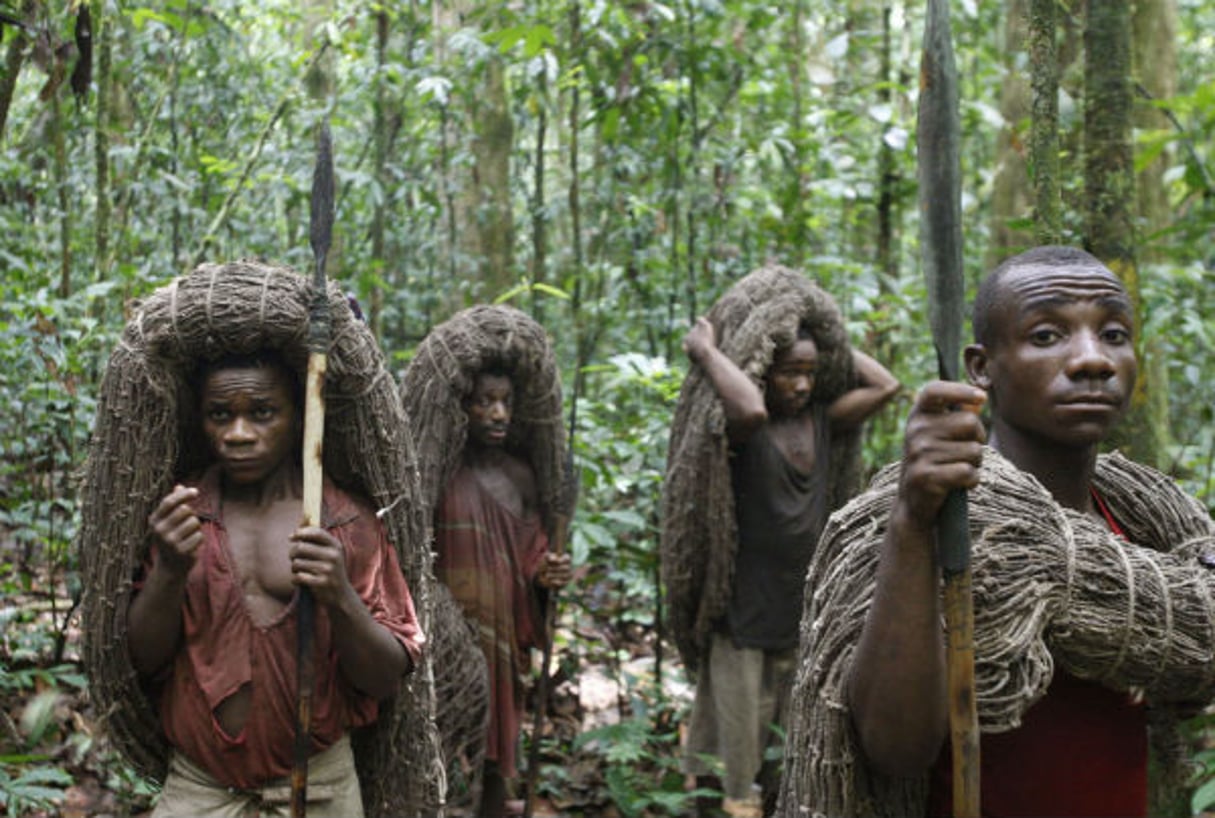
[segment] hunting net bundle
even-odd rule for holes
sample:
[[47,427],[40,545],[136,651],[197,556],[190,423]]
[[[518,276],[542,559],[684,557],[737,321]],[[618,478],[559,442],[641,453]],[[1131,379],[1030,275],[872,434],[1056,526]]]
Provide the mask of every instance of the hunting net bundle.
[[[247,260],[222,265],[204,264],[149,296],[137,309],[111,357],[101,385],[96,422],[82,487],[82,517],[77,540],[83,576],[87,578],[82,608],[85,658],[93,701],[111,740],[143,775],[162,782],[170,753],[153,703],[144,693],[129,659],[125,622],[134,577],[146,558],[149,540],[148,514],[177,481],[200,470],[208,460],[193,378],[201,362],[264,349],[276,349],[304,381],[311,284],[292,269]],[[417,464],[405,417],[376,341],[335,286],[328,287],[333,330],[325,386],[324,472],[347,489],[364,494],[380,512],[412,592],[423,633],[431,636],[443,626],[432,618],[433,569],[418,494]],[[365,807],[369,815],[424,815],[442,810],[444,775],[435,723],[433,643],[393,700],[381,703],[379,720],[353,737]]]
[[489,684],[484,656],[480,649],[475,628],[465,617],[459,604],[443,584],[436,581],[434,589],[434,604],[437,619],[445,623],[446,636],[433,651],[434,664],[445,669],[436,676],[436,723],[441,740],[446,769],[448,805],[458,810],[470,808],[479,802],[481,772],[484,761],[489,715]]
[[[1204,509],[1163,474],[1115,455],[1100,457],[1094,483],[1131,540],[1124,542],[1087,516],[1062,508],[1033,477],[987,448],[980,485],[969,493],[975,626],[975,678],[980,726],[985,733],[1018,728],[1025,711],[1045,693],[1056,668],[1120,691],[1142,693],[1149,703],[1152,750],[1163,772],[1155,786],[1185,786],[1184,750],[1176,729],[1178,703],[1183,709],[1215,698],[1215,573],[1207,565],[1215,549],[1215,525]],[[927,793],[925,777],[888,778],[867,770],[853,729],[846,696],[847,674],[874,591],[874,578],[888,516],[898,490],[899,466],[884,468],[867,491],[832,517],[811,563],[801,628],[798,672],[793,693],[779,815],[923,815]]]
[[[702,369],[692,365],[681,389],[671,427],[665,485],[661,556],[662,580],[666,588],[670,629],[687,669],[695,672],[715,622],[723,615],[730,597],[737,544],[737,529],[724,410],[711,382]],[[831,297],[802,274],[773,264],[752,272],[734,284],[706,315],[714,328],[719,349],[760,386],[777,350],[794,345],[800,325],[808,328],[818,349],[818,366],[812,401],[828,403],[851,387],[855,378],[851,354],[841,313]],[[837,508],[853,493],[859,478],[860,432],[858,428],[831,437],[828,508]]]
[[[401,381],[400,397],[412,422],[422,474],[422,496],[429,525],[445,487],[458,468],[467,437],[466,399],[472,394],[477,375],[487,369],[509,373],[514,389],[513,413],[505,448],[529,462],[536,476],[541,518],[551,542],[557,535],[558,519],[570,515],[576,495],[568,468],[559,371],[544,327],[512,306],[479,306],[464,310],[432,329],[419,345]],[[489,693],[484,659],[475,634],[470,634],[468,643],[478,658],[479,679],[470,678],[458,695],[439,702],[439,723],[454,725],[442,728],[454,803],[476,803],[485,748],[486,726],[482,721],[478,730],[461,735],[448,732],[458,724],[467,730],[475,713],[488,712]],[[455,792],[457,781],[466,787],[462,796]]]

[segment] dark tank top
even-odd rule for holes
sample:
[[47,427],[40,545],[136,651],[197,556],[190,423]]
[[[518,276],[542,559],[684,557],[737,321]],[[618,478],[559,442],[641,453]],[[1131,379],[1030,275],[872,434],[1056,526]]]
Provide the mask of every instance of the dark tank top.
[[830,467],[828,425],[822,404],[812,406],[815,424],[815,463],[810,472],[802,472],[791,464],[773,442],[768,424],[762,427],[733,455],[732,475],[739,539],[732,595],[725,621],[735,645],[777,651],[797,646],[807,566],[827,517],[826,478]]

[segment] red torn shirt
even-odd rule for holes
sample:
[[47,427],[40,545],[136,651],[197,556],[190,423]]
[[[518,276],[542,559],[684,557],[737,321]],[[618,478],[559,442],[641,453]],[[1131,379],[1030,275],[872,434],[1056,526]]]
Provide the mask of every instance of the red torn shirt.
[[[183,605],[183,642],[165,679],[157,680],[162,724],[169,742],[226,786],[252,789],[291,773],[295,726],[296,672],[296,595],[271,623],[259,626],[249,614],[219,509],[218,470],[212,468],[196,485],[201,493],[193,505],[202,522],[204,540],[188,577]],[[393,548],[371,507],[326,480],[323,489],[323,525],[345,547],[347,578],[376,621],[396,636],[416,665],[424,643],[411,596]],[[348,730],[376,720],[378,702],[355,689],[340,672],[328,613],[321,605],[316,606],[315,663],[317,679],[313,702],[312,753],[327,749]],[[219,704],[247,684],[251,695],[248,719],[239,735],[227,735],[213,715]],[[156,557],[154,546],[146,569]]]

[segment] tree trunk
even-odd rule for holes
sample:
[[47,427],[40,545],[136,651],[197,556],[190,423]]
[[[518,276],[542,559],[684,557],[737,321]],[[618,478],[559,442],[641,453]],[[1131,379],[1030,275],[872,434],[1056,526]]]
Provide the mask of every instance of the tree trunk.
[[686,2],[685,7],[687,30],[687,52],[690,57],[687,64],[688,109],[689,117],[686,130],[690,141],[687,162],[685,205],[687,227],[685,256],[687,297],[689,307],[690,323],[694,323],[694,316],[699,314],[698,298],[699,278],[697,273],[698,199],[701,190],[700,165],[701,141],[699,107],[699,81],[700,73],[696,68],[699,48],[697,37],[696,3]]
[[[456,301],[481,300],[497,295],[515,283],[514,254],[515,229],[510,193],[510,162],[514,141],[514,124],[510,110],[505,67],[502,58],[495,53],[473,64],[449,52],[446,41],[454,32],[473,26],[474,5],[467,0],[433,6],[436,65],[464,75],[460,86],[469,90],[452,94],[441,110],[444,123],[440,157],[445,169],[449,276],[454,280],[473,283],[450,293]],[[495,11],[487,8],[483,21],[493,28]],[[451,303],[441,305],[441,311],[452,312],[463,304]],[[462,161],[466,150],[473,161]]]
[[1031,0],[1029,33],[1032,97],[1032,118],[1030,148],[1030,165],[1033,170],[1035,214],[1034,235],[1039,244],[1058,244],[1062,239],[1059,184],[1058,93],[1058,50],[1056,46],[1056,0]]
[[[1133,69],[1141,95],[1153,100],[1167,99],[1175,95],[1177,88],[1177,67],[1176,44],[1177,12],[1175,0],[1139,0],[1135,5],[1132,27],[1133,35]],[[1172,151],[1167,147],[1161,154],[1142,168],[1137,175],[1138,208],[1146,238],[1140,247],[1140,258],[1146,262],[1160,259],[1154,237],[1172,222],[1172,214],[1163,180],[1163,172],[1173,164]],[[1164,112],[1145,102],[1135,106],[1135,127],[1141,130],[1171,130],[1172,126]]]
[[[1031,243],[1032,239],[1024,224],[1031,202],[1027,171],[1026,136],[1023,126],[1030,114],[1030,91],[1024,71],[1018,69],[1018,62],[1024,58],[1027,36],[1028,0],[1007,0],[1005,4],[1003,43],[1002,49],[1004,66],[999,108],[1004,123],[996,138],[995,172],[991,206],[991,237],[985,266],[989,269],[1002,259],[1023,249]],[[1031,62],[1036,77],[1039,66]]]
[[59,214],[59,275],[58,294],[60,298],[66,299],[72,294],[71,269],[71,229],[72,225],[70,199],[68,192],[67,152],[65,136],[66,125],[64,119],[62,96],[67,90],[66,84],[60,83],[51,90],[51,119],[49,127],[52,142],[53,160],[53,169]]
[[489,57],[484,68],[484,78],[470,105],[469,114],[472,131],[472,153],[474,160],[470,178],[463,179],[459,208],[461,249],[473,259],[482,288],[481,295],[491,297],[509,289],[516,281],[514,262],[515,227],[511,198],[511,155],[514,144],[514,122],[510,110],[505,66],[502,59],[495,55]]
[[[385,172],[387,157],[388,135],[385,86],[386,54],[390,28],[388,12],[381,7],[373,14],[375,29],[376,70],[374,80],[373,125],[373,174],[381,193],[374,206],[370,233],[373,270],[379,272],[382,279],[387,279],[387,258],[385,236],[385,225],[389,197],[387,193],[389,182]],[[372,332],[379,339],[382,335],[383,291],[378,281],[372,281],[370,288],[370,297],[367,319]]]
[[[1143,94],[1153,99],[1167,99],[1176,93],[1177,65],[1175,46],[1177,21],[1175,0],[1140,0],[1135,5],[1132,23],[1133,38],[1132,51],[1134,75]],[[1162,260],[1155,238],[1173,219],[1162,174],[1173,162],[1168,148],[1162,154],[1142,168],[1137,175],[1138,213],[1147,240],[1140,245],[1139,257],[1147,264]],[[1143,338],[1140,377],[1146,389],[1146,413],[1152,429],[1159,430],[1155,436],[1160,453],[1170,447],[1167,358],[1158,335]],[[1152,763],[1149,781],[1149,814],[1163,818],[1189,818],[1192,789],[1185,781],[1167,780],[1158,764]],[[1170,130],[1171,125],[1163,111],[1142,102],[1135,108],[1135,125],[1142,130]],[[1154,762],[1156,755],[1154,744],[1152,756]]]
[[[1131,14],[1128,0],[1104,0],[1089,3],[1085,36],[1085,190],[1086,246],[1121,278],[1133,302],[1138,326],[1143,326],[1142,300],[1135,254],[1135,228],[1133,204],[1136,200],[1131,136],[1132,110],[1130,66],[1131,58]],[[1130,411],[1114,441],[1134,459],[1155,466],[1160,465],[1162,450],[1161,425],[1152,415],[1148,394],[1149,366],[1141,366],[1141,375],[1132,396]],[[1142,333],[1136,341],[1141,363],[1145,358]]]
[[1135,191],[1131,145],[1130,10],[1128,0],[1104,0],[1089,3],[1085,40],[1085,179],[1087,244],[1094,253],[1135,286],[1133,295],[1138,296],[1134,250],[1134,227],[1132,206]]
[[[878,271],[879,304],[893,303],[899,272],[899,226],[901,219],[901,188],[903,182],[895,152],[883,137],[878,145],[878,186],[877,229],[875,265]],[[893,102],[892,90],[899,81],[893,65],[893,50],[892,9],[889,1],[882,8],[882,28],[879,100],[886,105]],[[881,412],[865,424],[867,443],[876,446],[878,441],[894,440],[900,420],[894,412]],[[872,339],[873,355],[887,367],[894,369],[899,349],[892,343],[890,325],[875,326]]]
[[805,208],[806,194],[809,184],[807,161],[805,101],[806,94],[807,48],[805,38],[805,0],[793,0],[787,10],[788,31],[787,35],[789,91],[791,108],[790,117],[792,125],[789,132],[791,145],[790,167],[782,188],[780,205],[784,216],[785,227],[781,239],[780,253],[788,258],[792,267],[801,268],[804,264],[809,240]]
[[[547,135],[547,82],[542,76],[536,79],[539,85],[537,107],[537,130],[533,164],[533,189],[531,205],[532,235],[532,264],[531,279],[533,284],[545,283],[547,275],[547,242],[546,227],[547,219],[544,189],[545,179],[545,158]],[[538,323],[544,324],[543,296],[537,289],[532,290],[532,313]]]
[[94,280],[99,281],[107,279],[111,222],[109,102],[109,92],[112,67],[112,35],[108,15],[105,10],[105,2],[99,0],[93,4],[93,18],[95,22],[95,48],[97,55],[97,69],[94,75],[97,88],[97,98],[95,114],[94,162],[96,179],[95,188],[96,197],[94,267]]

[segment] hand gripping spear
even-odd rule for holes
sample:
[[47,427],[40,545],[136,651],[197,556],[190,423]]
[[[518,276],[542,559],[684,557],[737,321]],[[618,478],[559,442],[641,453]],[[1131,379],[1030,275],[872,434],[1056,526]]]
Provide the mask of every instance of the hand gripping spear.
[[[325,275],[325,263],[331,243],[334,214],[334,179],[331,135],[326,121],[321,125],[317,139],[317,157],[311,195],[310,239],[315,265],[309,312],[309,350],[305,399],[303,446],[303,526],[321,525],[323,467],[322,462],[325,411],[323,389],[331,331],[331,317]],[[291,784],[290,814],[294,818],[306,816],[306,792],[315,672],[313,648],[315,624],[315,602],[310,589],[300,586],[297,613],[297,656],[298,678],[296,729]]]
[[[960,134],[957,79],[947,0],[928,0],[922,52],[917,128],[921,260],[927,285],[929,315],[941,379],[957,380],[961,342],[964,289],[960,211]],[[937,519],[937,549],[945,580],[944,600],[947,631],[947,678],[952,755],[954,816],[977,817],[979,813],[979,740],[974,675],[974,615],[970,573],[967,495],[962,489],[950,492]]]

